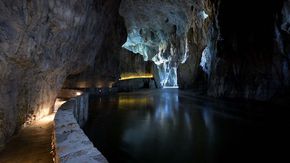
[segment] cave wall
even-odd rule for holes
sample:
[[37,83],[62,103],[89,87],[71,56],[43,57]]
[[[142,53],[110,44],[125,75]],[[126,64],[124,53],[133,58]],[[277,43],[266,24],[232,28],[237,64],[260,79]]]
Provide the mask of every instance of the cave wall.
[[[201,65],[202,55],[206,49],[213,51],[215,43],[214,41],[217,37],[217,31],[215,23],[216,8],[216,4],[209,0],[196,0],[194,4],[191,9],[190,26],[186,33],[188,42],[188,54],[189,54],[187,59],[184,63],[179,65],[178,70],[178,78],[179,88],[184,89],[190,89],[194,88],[197,89],[201,88],[203,90],[207,88],[207,74],[210,70],[210,64],[205,62],[205,65]],[[206,14],[206,18],[205,18],[203,14]],[[203,57],[209,57],[208,55]]]
[[[120,0],[81,0],[77,1],[53,0],[26,1],[16,0],[1,0],[0,6],[0,149],[10,137],[24,123],[28,124],[32,121],[50,113],[56,96],[66,77],[70,75],[63,87],[96,87],[110,85],[119,78],[120,72],[120,48],[126,39],[126,31],[123,19],[119,16],[118,9],[125,20],[128,34],[132,38],[126,46],[134,52],[142,54],[145,60],[151,60],[160,66],[153,66],[153,72],[171,71],[168,67],[177,69],[179,88],[205,87],[209,95],[217,97],[238,97],[264,100],[289,91],[289,69],[290,13],[290,0],[279,1],[271,0],[261,3],[248,0],[240,1],[212,0],[188,0],[180,1],[170,0],[166,1],[152,0],[123,0],[120,6]],[[133,65],[140,61],[133,61]],[[159,80],[163,80],[161,75]]]
[[[103,40],[100,47],[96,51],[96,57],[91,59],[92,64],[85,68],[85,70],[80,73],[71,75],[67,78],[62,88],[91,88],[111,87],[114,83],[114,82],[118,80],[120,76],[120,53],[122,44],[125,42],[127,33],[126,32],[124,21],[122,17],[118,14],[119,5],[114,5],[114,8],[106,12],[106,17],[104,21],[109,21],[109,23],[106,27],[106,31],[105,31]],[[108,20],[109,17],[112,20]]]
[[[287,46],[289,41],[288,22],[289,0],[279,1],[271,0],[263,3],[262,6],[260,2],[244,1],[207,0],[203,1],[196,1],[193,12],[193,19],[188,39],[191,43],[190,55],[185,64],[179,66],[179,82],[181,88],[205,87],[208,95],[218,97],[226,97],[243,98],[261,100],[266,100],[289,92],[289,54]],[[197,19],[200,10],[204,10],[208,14],[208,18],[202,22]],[[193,76],[186,76],[189,72]]]
[[152,67],[153,62],[148,62],[144,61],[142,56],[137,54],[132,53],[132,52],[122,48],[120,51],[120,73],[124,73],[140,75],[148,73],[153,73]]
[[283,2],[281,1],[278,2],[273,0],[261,3],[249,1],[227,2],[229,1],[221,0],[216,2],[217,9],[215,22],[216,28],[217,38],[210,43],[216,45],[216,52],[211,55],[210,66],[210,71],[208,75],[208,94],[214,96],[246,98],[252,99],[265,100],[277,95],[282,94],[289,88],[289,54],[278,50],[281,43],[285,41],[277,39],[277,35],[279,35],[282,27],[279,21],[281,14]]
[[[145,61],[150,60],[156,64],[156,71],[159,76],[160,83],[164,86],[170,86],[178,84],[179,88],[184,89],[199,87],[207,88],[207,76],[200,64],[202,58],[202,54],[204,50],[213,39],[216,39],[217,35],[215,28],[216,10],[215,3],[209,0],[201,0],[189,1],[191,0],[177,1],[172,0],[166,1],[151,0],[153,1],[139,0],[133,1],[125,0],[121,2],[120,10],[120,14],[124,17],[128,33],[127,42],[122,46],[133,52],[143,56]],[[177,83],[172,82],[172,79],[177,78]],[[215,49],[214,45],[213,45],[207,49]],[[210,68],[209,63],[206,67]]]
[[160,72],[167,72],[167,68],[163,69],[159,67],[168,64],[171,68],[177,68],[178,86],[183,89],[202,88],[208,95],[218,97],[233,97],[264,100],[283,94],[289,90],[289,15],[289,0],[279,1],[272,0],[265,2],[254,2],[249,0],[241,1],[212,0],[178,1],[136,0],[136,1],[125,0],[121,2],[120,13],[125,19],[128,35],[127,42],[123,46],[135,53],[141,54],[145,60],[152,60],[157,64]]
[[123,0],[120,7],[120,14],[124,17],[128,35],[127,40],[123,47],[137,54],[143,55],[144,61],[153,61],[157,66],[161,86],[177,86],[177,78],[176,78],[178,66],[186,60],[189,54],[188,47],[187,32],[190,28],[192,12],[193,1],[189,0],[180,1],[170,0],[166,1],[154,0],[149,1],[143,0],[137,0],[133,1],[129,0]]
[[119,2],[111,0],[107,1],[81,0],[77,1],[55,0],[24,1],[20,0],[11,1],[9,0],[2,0],[0,3],[0,103],[0,150],[12,134],[14,134],[24,123],[28,124],[32,121],[50,113],[58,91],[61,87],[67,75],[78,73],[91,64],[100,48],[105,37],[104,36],[110,28],[111,21],[115,21],[114,14],[118,12]]
[[[154,76],[158,75],[154,73],[153,69],[154,63],[151,61],[144,61],[143,56],[134,53],[123,48],[120,51],[120,68],[119,66],[120,73],[120,77],[137,76],[139,76],[151,74]],[[152,88],[156,88],[155,83],[153,79],[130,79],[128,80],[120,80],[115,82],[114,86],[119,88],[117,89],[122,92],[125,91],[125,92],[139,90],[137,89]]]
[[[66,79],[64,83],[63,88],[69,89],[104,88],[112,88],[110,87],[118,88],[119,91],[132,91],[144,88],[144,86],[149,87],[150,80],[146,79],[137,79],[120,81],[118,80],[122,77],[135,75],[154,74],[153,68],[154,64],[150,61],[148,62],[144,61],[142,56],[133,53],[121,47],[124,42],[126,37],[126,33],[113,34],[111,39],[105,39],[103,47],[96,57],[95,62],[84,71],[78,74],[71,75]],[[122,36],[123,40],[122,44],[113,42],[120,36]],[[123,24],[117,28],[125,29],[125,25]],[[114,48],[108,47],[113,45]]]

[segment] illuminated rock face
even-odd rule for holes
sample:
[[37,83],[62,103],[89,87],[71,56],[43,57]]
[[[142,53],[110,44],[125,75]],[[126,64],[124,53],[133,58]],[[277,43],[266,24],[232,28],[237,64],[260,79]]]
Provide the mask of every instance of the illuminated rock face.
[[153,88],[155,87],[153,79],[153,65],[154,63],[150,61],[146,62],[144,61],[142,56],[141,55],[137,55],[125,49],[121,49],[120,54],[120,78],[118,82],[116,82],[114,86],[118,87],[119,92],[120,91],[132,91],[140,89],[149,88]]
[[[128,34],[127,41],[123,46],[125,48],[135,53],[141,54],[145,61],[152,60],[157,66],[160,82],[162,86],[178,86],[181,88],[188,88],[193,86],[196,80],[199,80],[203,73],[200,64],[202,52],[210,41],[216,36],[210,32],[213,31],[214,7],[211,1],[206,0],[206,1],[199,0],[193,1],[173,1],[160,1],[156,0],[148,1],[141,0],[133,1],[125,0],[121,2],[120,10],[120,14],[124,17],[126,24]],[[208,61],[204,64],[209,65],[211,61]]]
[[120,13],[125,19],[128,35],[127,40],[123,47],[135,53],[141,54],[145,61],[151,60],[157,65],[161,86],[177,86],[177,71],[178,65],[185,62],[188,56],[188,42],[186,34],[190,27],[192,12],[190,7],[194,5],[192,1],[160,1],[156,0],[150,1],[139,0],[135,1],[124,0],[121,4],[120,9]]
[[48,114],[52,111],[52,107],[58,91],[61,87],[67,75],[80,72],[93,61],[103,42],[105,33],[112,32],[116,15],[118,15],[119,2],[114,0],[106,0],[106,2],[102,2],[91,0],[81,0],[77,1],[55,0],[27,1],[17,0],[13,1],[7,0],[0,1],[0,104],[0,150],[10,136],[25,122],[29,122]]
[[[288,89],[290,84],[289,63],[290,54],[289,15],[289,1],[268,0],[262,3],[255,3],[251,0],[238,1],[218,0],[165,0],[123,0],[120,7],[120,0],[78,0],[43,0],[39,1],[1,0],[0,5],[0,146],[25,122],[33,120],[45,115],[52,111],[52,107],[57,93],[67,76],[73,74],[79,74],[76,78],[82,80],[78,81],[84,87],[94,87],[103,86],[99,79],[106,79],[107,83],[118,81],[120,74],[120,49],[123,42],[125,48],[135,53],[140,53],[145,61],[149,60],[155,63],[154,73],[163,86],[173,86],[177,85],[181,88],[204,87],[208,95],[228,97],[236,97],[256,99],[267,99]],[[119,12],[124,17],[128,35],[126,44],[126,35],[124,23],[119,16]],[[86,69],[85,73],[79,73]],[[134,61],[129,63],[140,63]]]
[[289,1],[279,1],[271,0],[263,3],[253,2],[248,0],[244,1],[209,0],[181,1],[136,0],[136,1],[125,0],[121,2],[120,13],[125,19],[128,35],[127,42],[122,46],[135,53],[141,54],[145,60],[153,60],[157,66],[160,81],[163,86],[167,85],[172,86],[178,84],[179,87],[184,89],[194,87],[203,88],[208,95],[220,97],[236,97],[265,100],[270,98],[277,94],[285,93],[289,86],[289,18]]
[[[177,86],[177,67],[180,62],[177,57],[179,56],[174,49],[175,48],[173,44],[168,45],[169,38],[164,38],[164,34],[160,34],[159,31],[155,32],[151,31],[146,31],[146,29],[141,29],[137,33],[137,29],[133,29],[128,35],[127,40],[123,47],[135,53],[142,54],[144,61],[152,60],[157,66],[158,70],[158,74],[160,79],[160,84],[163,86]],[[151,36],[146,36],[148,32]]]
[[179,88],[183,89],[192,88],[201,88],[206,90],[207,84],[207,78],[211,68],[211,63],[215,54],[215,40],[217,39],[218,31],[218,27],[215,23],[217,6],[214,1],[208,0],[196,0],[192,8],[191,12],[192,16],[190,18],[191,22],[190,27],[186,34],[188,43],[187,45],[188,49],[188,56],[186,62],[180,64],[177,70],[177,74],[179,86]]
[[149,77],[149,78],[153,76],[152,65],[153,62],[146,62],[144,61],[142,56],[140,55],[136,55],[133,53],[125,49],[121,49],[120,54],[120,77],[123,78],[129,77],[132,76],[144,76],[144,78]]

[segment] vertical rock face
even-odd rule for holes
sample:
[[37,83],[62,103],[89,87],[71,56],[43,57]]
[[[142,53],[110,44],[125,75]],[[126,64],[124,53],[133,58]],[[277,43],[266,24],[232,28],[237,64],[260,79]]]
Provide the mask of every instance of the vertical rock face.
[[[118,87],[120,91],[131,91],[139,89],[143,87],[148,83],[149,79],[132,80],[128,80],[120,82],[119,79],[122,77],[135,76],[141,76],[145,74],[153,74],[153,63],[144,61],[142,55],[137,55],[121,47],[125,40],[126,36],[124,33],[112,34],[110,41],[109,39],[104,39],[108,41],[103,41],[103,47],[96,57],[93,65],[89,66],[86,70],[78,74],[69,76],[64,83],[63,88],[95,88],[114,87]],[[114,42],[114,40],[118,40],[121,35],[123,42]],[[125,29],[125,25],[123,24],[118,27]]]
[[215,23],[215,16],[217,13],[216,8],[216,4],[209,0],[196,0],[192,7],[191,14],[191,21],[190,27],[186,34],[187,34],[188,46],[188,54],[189,52],[188,59],[183,64],[179,65],[178,72],[178,79],[179,87],[183,89],[197,87],[205,87],[206,89],[207,82],[206,80],[207,74],[210,70],[210,53],[214,53],[214,41],[217,37],[217,31]]
[[[249,1],[239,1],[231,2],[224,0],[209,0],[199,1],[197,0],[194,6],[191,28],[188,34],[190,56],[184,64],[179,66],[178,73],[179,84],[181,88],[200,87],[206,87],[208,95],[214,96],[247,98],[263,100],[268,99],[278,94],[285,93],[289,87],[289,54],[287,44],[289,40],[288,26],[289,1],[280,1],[278,2],[273,0],[261,3]],[[203,21],[199,21],[198,17],[201,10],[204,10],[208,17]]]
[[13,1],[7,0],[0,1],[0,103],[0,149],[12,134],[24,123],[41,117],[50,113],[57,93],[67,75],[77,73],[82,70],[93,61],[97,52],[100,48],[104,39],[104,34],[107,33],[111,21],[114,21],[114,17],[109,13],[118,13],[119,2],[111,0],[107,1],[81,0],[77,1],[55,0],[26,1],[18,0]]
[[177,86],[177,68],[180,63],[184,63],[188,56],[188,47],[187,32],[190,27],[192,12],[192,6],[195,4],[191,1],[173,1],[175,0],[165,1],[154,0],[150,1],[140,0],[133,1],[129,0],[125,0],[121,2],[120,10],[120,14],[124,17],[126,24],[128,34],[127,41],[123,46],[125,48],[135,53],[138,53],[142,55],[145,61],[150,60],[154,61],[158,68],[161,85],[166,86]]
[[[120,68],[119,70],[120,62],[120,50],[122,45],[126,40],[126,30],[125,25],[123,19],[119,14],[119,7],[120,1],[116,4],[113,2],[106,1],[106,3],[112,3],[111,6],[115,6],[109,10],[104,8],[105,13],[103,18],[102,23],[105,22],[107,24],[104,31],[98,31],[97,34],[101,34],[101,32],[105,36],[102,41],[97,47],[99,48],[96,49],[97,56],[91,59],[92,64],[85,68],[83,72],[69,76],[65,82],[63,87],[70,88],[74,88],[107,87],[111,87],[115,81],[119,80],[120,74]],[[103,26],[102,24],[99,25]]]
[[277,17],[275,29],[275,42],[276,47],[275,49],[279,55],[282,59],[280,62],[282,68],[280,68],[281,80],[282,81],[284,85],[289,86],[290,84],[290,43],[289,45],[290,39],[290,1],[288,0],[289,1],[284,1],[282,9],[282,12],[277,14]]
[[144,88],[154,88],[155,84],[153,80],[146,78],[148,79],[141,79],[140,76],[149,76],[154,74],[153,69],[153,64],[155,63],[148,61],[144,61],[142,56],[141,55],[137,55],[123,48],[120,52],[120,67],[119,67],[121,79],[124,78],[132,77],[132,79],[120,80],[121,81],[116,82],[115,86],[117,86],[120,92],[121,91],[132,91]]
[[[164,86],[173,86],[177,84],[182,88],[201,87],[207,88],[207,94],[214,96],[239,97],[257,99],[266,99],[289,90],[290,27],[290,4],[289,0],[279,1],[271,0],[260,3],[249,0],[239,1],[215,0],[186,0],[182,1],[172,0],[165,1],[155,0],[123,0],[120,6],[120,0],[40,0],[36,1],[26,0],[1,0],[0,5],[0,144],[0,149],[7,139],[24,123],[41,117],[51,112],[57,92],[61,87],[66,77],[71,74],[79,74],[80,75],[70,77],[65,86],[74,87],[76,82],[77,87],[91,87],[108,86],[114,81],[118,80],[122,67],[120,63],[120,48],[127,38],[124,23],[118,12],[124,17],[128,34],[127,41],[123,46],[133,52],[141,54],[145,61],[152,60],[157,66],[160,83]],[[80,74],[84,69],[84,73]]]
[[[172,86],[177,85],[181,88],[192,88],[198,80],[202,84],[206,83],[206,76],[203,72],[200,63],[202,56],[202,52],[216,35],[214,22],[215,16],[215,4],[209,0],[183,1],[159,1],[155,0],[149,1],[140,0],[134,1],[125,0],[121,2],[120,13],[125,19],[128,34],[127,41],[123,46],[123,47],[135,53],[139,53],[143,56],[145,61],[152,60],[157,66],[161,85],[166,86]],[[209,68],[211,65],[205,65]]]
[[270,98],[278,93],[282,93],[282,91],[289,87],[289,67],[288,69],[289,57],[285,52],[279,52],[278,47],[286,40],[280,40],[281,22],[279,22],[282,5],[281,1],[278,2],[273,0],[261,3],[246,1],[231,2],[223,0],[219,0],[217,7],[217,12],[215,21],[218,37],[210,43],[216,46],[216,54],[211,54],[209,77],[209,85],[208,94],[215,96],[223,96],[247,98],[264,100]]
[[141,54],[145,60],[153,60],[158,66],[162,85],[176,85],[171,80],[173,76],[177,77],[175,71],[177,67],[178,84],[180,88],[202,87],[206,89],[208,94],[213,96],[236,97],[265,100],[282,93],[289,88],[289,49],[288,45],[289,39],[289,0],[279,1],[271,0],[263,3],[253,2],[249,0],[243,1],[231,2],[224,0],[167,1],[157,1],[153,0],[149,1],[140,0],[134,1],[125,0],[121,2],[120,13],[125,19],[128,35],[127,42],[122,46],[136,53]]
[[[208,18],[202,23],[196,19],[198,16],[198,12],[194,12],[192,28],[193,32],[192,37],[187,38],[191,41],[192,53],[184,65],[180,65],[179,72],[179,82],[183,88],[196,86],[207,88],[207,93],[212,96],[233,97],[256,99],[263,100],[268,99],[278,94],[285,93],[289,87],[289,57],[288,50],[286,46],[289,41],[288,27],[288,21],[289,1],[279,2],[273,0],[261,3],[249,1],[239,1],[231,2],[224,0],[207,0],[203,1],[196,1],[195,9],[199,10],[203,9],[208,14]],[[185,77],[188,73],[193,76]]]
[[[125,48],[135,53],[141,54],[144,58],[144,60],[152,60],[157,66],[160,79],[162,86],[172,86],[177,85],[181,88],[190,88],[196,85],[199,86],[204,86],[206,83],[206,75],[201,69],[209,69],[205,71],[210,71],[210,61],[206,62],[210,57],[209,53],[212,52],[215,47],[211,41],[217,38],[217,34],[215,22],[217,11],[215,2],[209,0],[183,1],[146,1],[142,0],[134,1],[125,0],[121,2],[120,13],[125,18],[128,33],[127,42],[122,46]],[[202,68],[200,64],[203,52],[206,46],[208,50],[204,54]]]
[[144,61],[142,56],[140,55],[133,54],[133,53],[125,49],[121,49],[120,52],[120,68],[119,68],[121,75],[123,72],[125,76],[126,74],[126,73],[131,74],[142,75],[142,74],[151,73],[152,75],[152,64],[154,63],[150,62],[146,62]]

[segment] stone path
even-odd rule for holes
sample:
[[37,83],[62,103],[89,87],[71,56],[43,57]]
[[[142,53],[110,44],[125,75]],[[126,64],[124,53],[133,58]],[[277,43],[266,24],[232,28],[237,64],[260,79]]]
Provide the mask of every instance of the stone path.
[[48,116],[43,118],[40,120],[35,122],[30,126],[22,129],[19,134],[12,138],[12,140],[7,144],[5,149],[0,152],[0,163],[53,163],[51,154],[50,156],[51,146],[51,139],[53,126],[53,122],[54,114]]

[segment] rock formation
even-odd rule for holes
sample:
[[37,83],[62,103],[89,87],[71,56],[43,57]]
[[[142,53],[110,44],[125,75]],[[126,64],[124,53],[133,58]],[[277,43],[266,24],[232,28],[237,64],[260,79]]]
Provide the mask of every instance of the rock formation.
[[135,53],[138,53],[142,55],[145,61],[152,60],[158,66],[160,80],[162,86],[177,86],[177,68],[180,63],[184,63],[188,56],[188,45],[187,32],[190,28],[192,7],[195,4],[191,1],[164,1],[154,0],[150,1],[140,0],[135,1],[127,0],[123,0],[120,7],[120,14],[124,17],[126,24],[128,34],[127,41],[123,46],[125,48]]
[[57,0],[24,1],[20,0],[11,1],[9,0],[2,0],[0,3],[0,99],[1,103],[0,108],[0,149],[12,134],[20,128],[22,124],[27,123],[50,113],[58,91],[61,87],[67,75],[79,73],[89,65],[93,63],[95,56],[100,49],[106,33],[111,32],[111,26],[117,27],[115,22],[115,18],[118,13],[119,1],[109,0],[104,1],[84,0],[75,1]]
[[281,23],[278,22],[281,16],[282,1],[277,2],[273,0],[261,3],[249,1],[229,2],[224,0],[220,0],[215,4],[217,9],[214,21],[216,37],[208,46],[211,47],[214,45],[215,52],[211,54],[210,61],[210,70],[208,73],[208,94],[215,96],[235,97],[257,99],[263,100],[271,98],[275,95],[280,94],[289,87],[289,70],[288,66],[289,60],[289,55],[284,52],[278,52],[276,47],[280,44],[275,37],[275,25],[277,30],[281,32]]
[[290,38],[290,1],[269,0],[258,3],[250,0],[238,1],[214,0],[169,0],[165,1],[157,0],[88,0],[40,0],[36,1],[26,0],[1,0],[0,5],[0,145],[0,150],[10,136],[23,125],[50,113],[58,91],[62,86],[67,76],[69,76],[64,86],[70,88],[105,87],[110,86],[119,79],[121,73],[138,67],[134,66],[125,68],[120,64],[146,64],[137,59],[127,59],[122,53],[121,46],[135,53],[142,54],[144,61],[151,60],[156,64],[152,66],[156,79],[164,86],[178,86],[183,89],[198,87],[203,89],[209,95],[217,97],[235,97],[264,100],[289,92],[290,79],[289,68],[290,48],[289,44]]
[[[289,57],[287,44],[289,35],[288,23],[289,1],[279,2],[272,0],[262,3],[248,1],[230,2],[223,0],[169,1],[123,0],[120,7],[120,13],[125,19],[128,35],[127,42],[122,46],[136,53],[141,54],[145,60],[153,60],[158,66],[160,76],[162,85],[173,85],[177,84],[171,80],[177,75],[178,86],[183,89],[197,87],[202,88],[206,91],[208,95],[219,97],[235,97],[265,100],[282,93],[289,89]],[[177,67],[177,73],[174,72]]]

